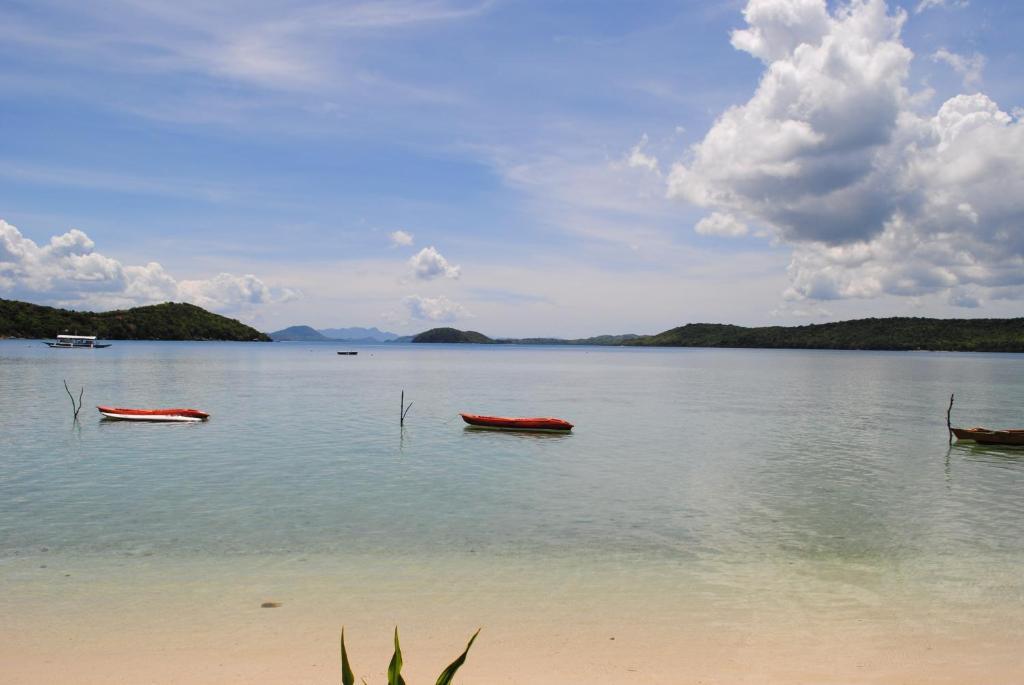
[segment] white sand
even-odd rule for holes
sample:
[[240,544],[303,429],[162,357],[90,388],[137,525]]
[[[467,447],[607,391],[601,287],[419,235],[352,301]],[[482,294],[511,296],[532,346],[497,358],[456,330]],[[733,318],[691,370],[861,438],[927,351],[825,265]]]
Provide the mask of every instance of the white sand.
[[[928,600],[870,598],[823,612],[794,603],[744,598],[727,604],[680,587],[669,595],[657,587],[614,588],[585,575],[551,583],[541,577],[485,583],[474,568],[440,583],[436,569],[393,568],[391,578],[381,569],[327,573],[331,560],[310,560],[281,569],[253,568],[226,576],[205,577],[203,564],[178,564],[172,574],[156,561],[132,560],[119,565],[49,562],[44,570],[33,560],[0,566],[7,608],[0,624],[0,682],[12,685],[67,683],[79,685],[152,684],[194,685],[340,683],[337,635],[343,623],[354,671],[373,685],[383,683],[391,651],[391,630],[399,624],[409,684],[432,683],[477,627],[484,628],[456,682],[465,684],[724,683],[1018,684],[1024,681],[1024,624],[1019,597],[999,608],[965,612]],[[263,601],[280,601],[281,608],[259,608]]]

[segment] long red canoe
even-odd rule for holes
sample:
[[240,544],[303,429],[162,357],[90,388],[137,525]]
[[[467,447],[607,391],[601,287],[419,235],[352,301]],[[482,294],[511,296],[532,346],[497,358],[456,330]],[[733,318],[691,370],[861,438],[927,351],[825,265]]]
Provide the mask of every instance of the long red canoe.
[[200,410],[188,408],[142,409],[97,406],[98,411],[106,418],[119,420],[152,421],[168,422],[181,421],[191,422],[204,421],[209,418],[209,414]]
[[472,414],[462,413],[460,415],[466,423],[474,427],[504,430],[561,432],[567,432],[572,430],[573,424],[561,419],[545,417],[536,417],[526,418],[483,416]]
[[959,440],[972,440],[980,444],[1003,445],[1013,445],[1024,446],[1024,429],[991,430],[986,428],[980,427],[966,429],[952,427],[952,431]]

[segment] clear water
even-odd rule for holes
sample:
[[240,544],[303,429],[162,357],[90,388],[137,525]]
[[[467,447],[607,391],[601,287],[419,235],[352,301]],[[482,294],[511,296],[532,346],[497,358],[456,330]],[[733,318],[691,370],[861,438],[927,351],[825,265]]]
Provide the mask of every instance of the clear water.
[[[683,601],[724,622],[730,610],[793,605],[808,614],[859,615],[892,603],[925,598],[958,616],[1021,612],[1024,598],[1024,450],[946,444],[945,414],[950,392],[955,391],[954,424],[1024,427],[1024,355],[804,351],[384,345],[359,347],[359,356],[337,356],[333,345],[118,342],[106,350],[50,350],[38,342],[0,340],[0,573],[6,568],[3,589],[32,606],[57,600],[59,591],[35,568],[57,557],[68,570],[130,557],[146,560],[141,585],[205,569],[198,583],[244,575],[251,582],[288,576],[296,558],[321,560],[320,576],[360,571],[365,591],[385,596],[398,564],[415,565],[417,584],[462,577],[479,598],[549,592],[619,588],[619,599],[671,614]],[[465,429],[456,412],[561,417],[577,424],[571,435],[486,433]],[[208,423],[173,425],[100,421],[95,404],[144,407],[192,406],[212,413]],[[75,390],[85,387],[85,408],[74,424],[62,378]],[[401,390],[413,404],[403,431],[397,426]]]

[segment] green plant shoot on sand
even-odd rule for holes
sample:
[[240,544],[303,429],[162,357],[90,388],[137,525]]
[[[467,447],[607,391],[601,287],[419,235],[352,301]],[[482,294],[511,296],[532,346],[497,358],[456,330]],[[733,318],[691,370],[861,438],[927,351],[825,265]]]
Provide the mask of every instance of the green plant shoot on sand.
[[[401,673],[403,663],[397,630],[396,626],[394,637],[395,650],[388,668],[388,685],[406,685]],[[440,674],[435,685],[451,685],[458,670],[464,663],[469,650],[479,633],[479,628],[470,639],[463,653]],[[342,679],[342,685],[355,685],[354,676],[350,666],[344,639],[344,629],[343,627],[340,640]]]

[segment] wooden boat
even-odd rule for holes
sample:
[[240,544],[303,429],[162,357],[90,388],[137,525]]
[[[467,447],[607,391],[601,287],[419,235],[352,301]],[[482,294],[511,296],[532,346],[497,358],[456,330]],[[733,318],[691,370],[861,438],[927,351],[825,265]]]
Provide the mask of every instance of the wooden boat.
[[1024,429],[993,430],[981,427],[969,428],[954,428],[950,429],[959,441],[973,441],[980,444],[1024,446]]
[[524,418],[484,416],[464,413],[459,413],[464,421],[472,427],[485,429],[523,431],[562,432],[570,432],[574,425],[562,419],[543,417]]
[[65,349],[102,349],[110,346],[110,344],[96,344],[96,336],[62,335],[56,335],[56,342],[45,342],[45,344],[52,348]]
[[209,418],[209,414],[200,410],[188,408],[142,409],[96,406],[100,413],[107,419],[137,421],[164,422],[195,422],[204,421]]

